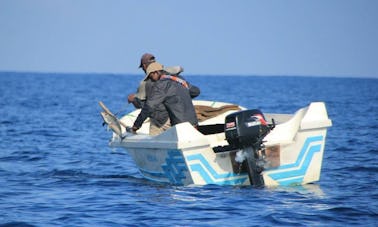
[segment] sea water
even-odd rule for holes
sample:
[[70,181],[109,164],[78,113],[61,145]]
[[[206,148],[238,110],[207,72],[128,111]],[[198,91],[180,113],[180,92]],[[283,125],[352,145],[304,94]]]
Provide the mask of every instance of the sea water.
[[197,99],[220,101],[239,104],[248,108],[257,108],[264,112],[292,113],[314,101],[326,102],[329,118],[334,122],[327,135],[321,178],[319,182],[302,186],[296,186],[258,189],[250,186],[175,186],[151,182],[143,178],[128,154],[120,149],[111,149],[108,145],[111,134],[102,124],[98,101],[102,101],[114,112],[120,116],[134,109],[127,101],[127,95],[135,91],[143,75],[88,74],[18,73],[2,72],[0,79],[0,224],[7,226],[378,226],[378,157],[378,79],[276,76],[185,76],[188,81],[200,87],[201,93]]

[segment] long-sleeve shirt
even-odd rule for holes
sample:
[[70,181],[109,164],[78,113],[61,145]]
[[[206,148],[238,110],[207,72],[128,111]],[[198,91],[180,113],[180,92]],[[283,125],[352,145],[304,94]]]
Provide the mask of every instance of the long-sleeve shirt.
[[[188,88],[185,87],[181,84],[173,80],[165,78],[152,83],[151,88],[146,88],[147,93],[147,97],[146,102],[143,106],[141,111],[134,123],[134,127],[140,128],[143,123],[147,117],[149,117],[156,120],[159,119],[162,112],[162,107],[164,106],[169,117],[172,126],[173,125],[184,122],[189,122],[193,125],[197,125],[198,123],[191,96]],[[197,95],[199,94],[199,90],[197,87]]]

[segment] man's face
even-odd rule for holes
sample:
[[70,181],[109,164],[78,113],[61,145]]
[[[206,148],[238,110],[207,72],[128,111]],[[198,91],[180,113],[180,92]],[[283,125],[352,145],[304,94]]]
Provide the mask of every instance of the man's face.
[[149,76],[153,81],[157,81],[159,79],[159,75],[158,72],[153,72],[149,74]]

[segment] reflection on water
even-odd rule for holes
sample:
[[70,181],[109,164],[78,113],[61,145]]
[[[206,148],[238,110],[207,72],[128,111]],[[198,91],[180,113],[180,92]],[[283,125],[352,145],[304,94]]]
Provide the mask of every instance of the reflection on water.
[[293,193],[298,193],[300,194],[314,196],[318,198],[324,198],[326,195],[318,184],[308,184],[304,185],[290,186],[282,187],[284,186],[274,187],[270,188],[279,191],[283,191]]

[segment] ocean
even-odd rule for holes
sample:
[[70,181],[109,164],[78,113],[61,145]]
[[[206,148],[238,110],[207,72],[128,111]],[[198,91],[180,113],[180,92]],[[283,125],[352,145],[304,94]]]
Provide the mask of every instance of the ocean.
[[292,113],[314,101],[324,101],[333,125],[328,131],[320,181],[309,185],[271,188],[208,185],[204,186],[177,186],[155,183],[144,179],[127,153],[120,149],[113,149],[107,146],[112,133],[103,127],[98,101],[102,101],[114,112],[120,116],[135,108],[127,102],[127,95],[135,91],[143,75],[95,74],[24,73],[1,72],[0,80],[0,226],[378,226],[378,79],[280,76],[185,76],[187,80],[201,88],[200,100],[213,100],[239,104],[248,108],[259,109],[263,112]]

